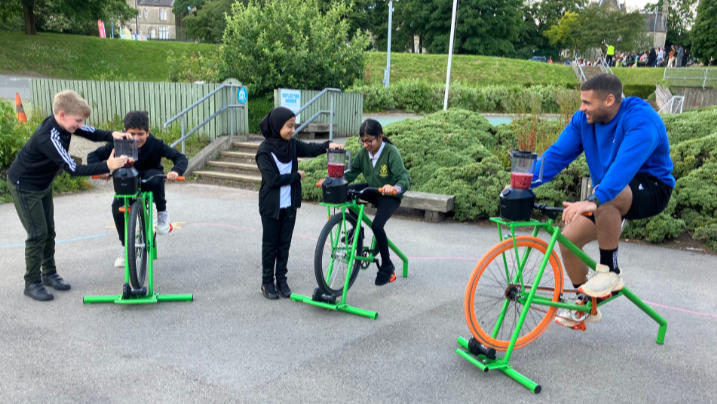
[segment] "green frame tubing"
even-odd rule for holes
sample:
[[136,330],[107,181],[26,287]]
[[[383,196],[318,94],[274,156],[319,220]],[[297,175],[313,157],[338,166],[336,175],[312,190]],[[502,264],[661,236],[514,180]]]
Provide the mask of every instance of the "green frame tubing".
[[[349,288],[350,276],[350,272],[354,265],[355,260],[374,262],[376,257],[373,253],[376,243],[375,235],[372,240],[369,256],[365,257],[356,253],[356,246],[361,232],[355,231],[351,250],[346,252],[349,257],[346,278],[340,302],[335,304],[326,303],[313,300],[312,297],[295,294],[290,295],[292,300],[331,310],[344,312],[369,318],[374,319],[378,318],[378,313],[373,311],[363,309],[351,306],[347,303],[347,293]],[[343,217],[339,230],[346,226],[346,209],[351,209],[357,216],[360,222],[366,224],[370,229],[372,222],[364,213],[364,204],[360,204],[353,200],[342,204],[334,204],[322,203],[320,204],[327,207],[328,217],[331,218],[331,208],[340,209]],[[408,277],[408,258],[397,248],[393,242],[389,239],[388,241],[389,247],[403,261],[402,277]],[[330,239],[332,251],[337,247],[338,239],[334,240],[330,233]],[[333,265],[333,259],[329,265],[328,273],[330,278]]]
[[[154,292],[153,271],[153,261],[157,259],[157,250],[154,244],[155,240],[155,235],[153,225],[153,194],[150,192],[138,192],[138,195],[116,195],[113,197],[124,199],[125,241],[125,283],[130,283],[128,249],[130,242],[128,233],[129,229],[130,201],[134,199],[141,200],[142,207],[145,209],[145,228],[148,258],[147,279],[147,295],[143,296],[132,296],[124,299],[123,294],[102,296],[86,296],[82,299],[84,304],[110,303],[127,305],[146,304],[152,304],[160,302],[185,301],[193,301],[193,294],[160,295]],[[149,209],[145,208],[149,205]]]
[[[530,379],[514,370],[509,363],[516,342],[519,337],[521,328],[528,313],[528,309],[533,301],[540,301],[541,305],[563,308],[579,311],[588,312],[592,309],[592,302],[582,305],[556,302],[540,296],[535,296],[537,289],[530,288],[526,296],[522,276],[522,271],[531,249],[526,249],[522,259],[518,255],[518,250],[515,231],[520,227],[533,227],[532,237],[536,237],[541,229],[551,235],[547,250],[535,278],[534,283],[539,284],[555,245],[559,243],[568,249],[593,270],[596,268],[596,262],[561,234],[559,227],[554,227],[552,218],[546,222],[541,222],[533,220],[525,222],[508,222],[498,218],[490,218],[497,224],[500,240],[504,240],[502,226],[508,227],[515,248],[518,267],[516,274],[511,283],[520,283],[523,290],[518,301],[524,305],[509,344],[502,358],[489,359],[482,355],[472,355],[468,349],[468,340],[458,336],[457,342],[460,347],[456,349],[456,353],[478,368],[485,372],[492,369],[501,371],[536,394],[541,391],[541,386]],[[597,304],[601,306],[623,295],[634,304],[659,324],[656,342],[661,345],[664,341],[668,322],[627,288],[623,288],[620,292]],[[508,304],[507,299],[493,333],[493,338],[497,333],[503,321]],[[506,269],[506,276],[508,278],[507,261],[504,254],[503,259]]]

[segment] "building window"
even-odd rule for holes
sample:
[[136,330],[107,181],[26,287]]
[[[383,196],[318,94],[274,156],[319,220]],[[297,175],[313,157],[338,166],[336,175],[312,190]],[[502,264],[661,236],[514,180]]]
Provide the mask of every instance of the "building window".
[[166,21],[167,19],[167,11],[165,9],[161,9],[160,12],[160,20]]
[[168,36],[168,27],[166,26],[162,26],[164,27],[159,27],[159,38],[162,39],[169,39]]
[[151,28],[150,31],[150,37],[151,39],[155,39],[156,37],[156,32],[154,28]]
[[144,18],[147,19],[148,17],[148,13],[147,9],[144,9]]

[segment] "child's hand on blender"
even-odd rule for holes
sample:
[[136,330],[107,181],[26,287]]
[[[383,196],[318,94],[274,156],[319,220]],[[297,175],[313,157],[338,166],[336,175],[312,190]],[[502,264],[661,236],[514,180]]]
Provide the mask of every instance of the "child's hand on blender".
[[107,165],[110,170],[114,170],[118,169],[122,167],[127,163],[128,159],[126,156],[115,157],[115,151],[113,150],[108,160],[107,161]]
[[332,143],[330,143],[329,148],[332,149],[339,149],[343,150],[344,149],[344,145],[340,144]]

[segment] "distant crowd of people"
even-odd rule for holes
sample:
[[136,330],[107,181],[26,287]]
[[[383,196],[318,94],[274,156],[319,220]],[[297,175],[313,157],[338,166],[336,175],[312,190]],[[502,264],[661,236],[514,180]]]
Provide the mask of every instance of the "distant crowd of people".
[[[678,46],[672,45],[668,51],[663,48],[651,48],[650,51],[623,53],[619,55],[614,55],[608,54],[604,62],[613,67],[684,67],[691,66],[695,63],[695,59],[691,57],[689,50],[684,48],[680,43]],[[602,59],[588,60],[590,59],[578,59],[579,66],[597,66],[603,63]],[[571,63],[565,63],[570,65]]]

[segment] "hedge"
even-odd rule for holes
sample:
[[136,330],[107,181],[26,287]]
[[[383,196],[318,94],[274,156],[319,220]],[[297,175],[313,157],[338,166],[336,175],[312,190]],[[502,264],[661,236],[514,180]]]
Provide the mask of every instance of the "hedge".
[[[415,191],[455,195],[454,220],[473,221],[484,219],[498,214],[498,194],[509,181],[509,162],[506,152],[515,148],[517,143],[516,126],[526,124],[520,120],[495,127],[479,114],[465,110],[451,109],[447,111],[428,115],[423,120],[405,120],[385,126],[384,131],[399,149],[412,180],[410,189]],[[624,237],[660,242],[678,237],[688,230],[695,239],[704,241],[709,247],[717,248],[717,108],[663,116],[671,144],[671,151],[677,183],[668,207],[659,215],[648,219],[629,222],[624,232]],[[590,176],[585,157],[581,156],[549,183],[535,189],[538,201],[557,207],[564,201],[575,201],[579,200],[582,177]],[[326,176],[326,156],[300,163],[300,169],[305,170],[308,178],[306,184],[312,184]],[[307,185],[303,190],[303,197],[308,200],[321,201],[321,189]],[[357,141],[348,141],[347,148],[355,153],[361,148]],[[540,126],[556,126],[556,121],[541,120]]]

